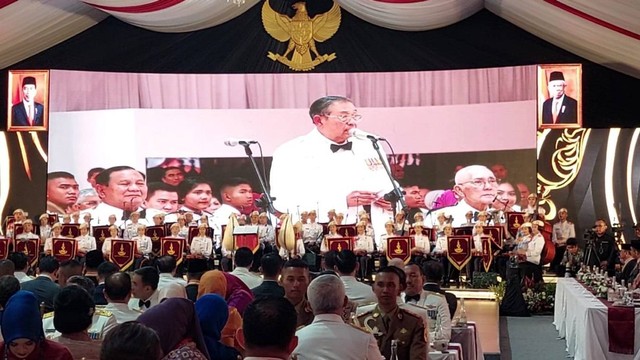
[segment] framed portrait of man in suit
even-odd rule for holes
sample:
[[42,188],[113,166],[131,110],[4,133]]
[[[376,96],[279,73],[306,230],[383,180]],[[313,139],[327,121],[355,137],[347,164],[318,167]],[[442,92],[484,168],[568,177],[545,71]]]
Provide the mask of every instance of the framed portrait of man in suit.
[[552,64],[550,65],[539,65],[537,70],[538,98],[537,106],[538,112],[538,127],[555,129],[560,128],[582,128],[582,64]]
[[49,70],[9,70],[8,93],[8,98],[7,131],[48,131],[49,91]]

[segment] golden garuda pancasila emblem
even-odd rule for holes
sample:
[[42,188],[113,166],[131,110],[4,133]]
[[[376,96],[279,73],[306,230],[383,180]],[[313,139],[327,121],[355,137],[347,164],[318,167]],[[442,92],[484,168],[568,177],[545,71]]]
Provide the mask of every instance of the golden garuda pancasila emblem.
[[[287,49],[283,55],[268,52],[267,58],[278,61],[297,71],[308,71],[314,69],[318,65],[326,61],[331,61],[336,58],[335,53],[320,55],[315,46],[315,42],[323,42],[332,37],[338,30],[341,19],[340,7],[334,2],[332,8],[326,13],[317,15],[312,18],[308,15],[305,2],[296,2],[291,7],[297,11],[292,18],[274,11],[269,4],[269,0],[265,0],[262,10],[262,17],[263,25],[267,33],[280,42],[289,41]],[[315,56],[313,60],[311,52]]]

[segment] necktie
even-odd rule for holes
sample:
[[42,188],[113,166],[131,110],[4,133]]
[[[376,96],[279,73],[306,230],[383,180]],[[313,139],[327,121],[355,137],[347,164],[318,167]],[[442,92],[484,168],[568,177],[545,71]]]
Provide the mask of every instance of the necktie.
[[556,123],[557,121],[558,116],[561,102],[557,101],[553,103],[553,122]]
[[413,301],[418,302],[420,299],[420,295],[419,293],[415,295],[409,295],[405,294],[405,303],[407,303],[413,300]]
[[147,309],[150,308],[151,304],[150,300],[145,301],[141,300],[139,300],[138,304],[140,308],[146,307]]
[[124,210],[123,213],[121,220],[128,220],[132,212],[130,211]]
[[27,105],[28,115],[28,121],[30,126],[33,126],[34,114],[33,108],[33,104],[29,104]]
[[332,151],[334,153],[341,149],[347,151],[352,149],[352,142],[347,142],[345,143],[340,145],[336,144],[332,144],[331,143],[330,148]]

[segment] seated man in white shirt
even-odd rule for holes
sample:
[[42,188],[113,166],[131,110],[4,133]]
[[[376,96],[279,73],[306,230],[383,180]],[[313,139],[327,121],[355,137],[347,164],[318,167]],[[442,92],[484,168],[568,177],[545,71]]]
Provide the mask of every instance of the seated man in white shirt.
[[[423,290],[423,285],[426,281],[421,267],[414,263],[409,263],[404,268],[407,279],[407,286],[404,293],[404,302],[422,307],[427,309],[429,336],[431,340],[450,340],[451,336],[451,319],[447,301],[444,295],[435,292]],[[435,266],[440,266],[439,263],[434,263]]]
[[[166,255],[157,259],[155,263],[157,268],[159,271],[159,280],[158,287],[159,291],[171,284],[176,284],[181,287],[183,291],[187,283],[182,277],[176,277],[177,263],[176,258],[170,255]],[[185,295],[179,297],[186,297],[186,293]],[[173,296],[166,296],[169,297],[175,297]]]
[[297,331],[298,344],[294,351],[298,359],[338,359],[342,360],[371,359],[380,360],[382,357],[376,340],[373,335],[362,329],[345,323],[341,316],[347,301],[344,286],[340,280],[334,275],[327,274],[320,276],[312,281],[307,290],[307,296],[315,317],[311,324]]
[[19,281],[21,284],[28,281],[33,280],[33,277],[27,275],[29,269],[29,265],[28,258],[24,253],[20,252],[14,252],[8,255],[8,259],[13,262],[15,268],[14,275]]
[[213,239],[206,236],[206,231],[209,226],[205,223],[201,223],[198,227],[198,234],[192,240],[190,246],[190,251],[191,255],[201,258],[208,258],[211,256],[213,249]]
[[371,286],[365,284],[358,281],[355,276],[358,270],[359,265],[355,253],[349,250],[343,250],[337,254],[335,259],[336,263],[334,269],[339,275],[344,285],[345,292],[348,299],[356,303],[358,306],[375,303],[377,300]]
[[242,247],[237,250],[234,257],[235,269],[230,273],[237,277],[241,280],[251,289],[252,289],[258,286],[262,283],[262,279],[260,276],[253,273],[249,270],[252,266],[254,255],[250,249],[245,247]]
[[156,268],[149,266],[145,266],[134,271],[131,280],[131,298],[128,304],[129,308],[143,312],[152,307],[160,303],[164,297],[161,297],[158,290],[159,277],[159,273]]
[[133,310],[128,307],[128,303],[131,297],[131,279],[129,274],[125,272],[118,272],[108,276],[105,280],[104,291],[104,295],[107,301],[107,305],[103,309],[109,311],[115,316],[117,324],[120,324],[129,321],[135,321],[142,312],[138,310]]

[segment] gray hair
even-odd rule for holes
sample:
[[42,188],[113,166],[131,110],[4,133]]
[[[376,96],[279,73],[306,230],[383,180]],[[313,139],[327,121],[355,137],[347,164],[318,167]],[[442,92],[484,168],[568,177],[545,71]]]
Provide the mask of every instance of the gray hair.
[[481,165],[471,165],[463,168],[456,172],[455,177],[455,185],[459,185],[468,180],[469,177],[473,175],[473,173],[474,173],[481,170],[485,170],[492,173],[493,175],[493,172],[485,166]]
[[319,115],[324,114],[327,109],[335,102],[352,102],[350,99],[342,96],[325,96],[314,101],[311,105],[309,110],[309,114],[312,119],[315,115]]
[[326,274],[315,278],[309,285],[307,291],[307,297],[314,314],[339,313],[341,314],[344,306],[345,290],[342,280],[337,275]]

